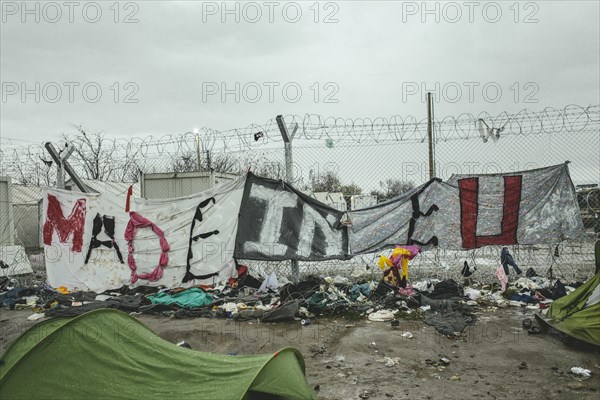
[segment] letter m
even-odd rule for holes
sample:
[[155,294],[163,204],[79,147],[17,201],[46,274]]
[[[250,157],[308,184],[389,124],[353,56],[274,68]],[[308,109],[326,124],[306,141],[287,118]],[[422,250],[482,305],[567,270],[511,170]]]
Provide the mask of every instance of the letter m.
[[461,233],[463,249],[473,249],[488,245],[506,245],[517,244],[517,232],[519,220],[519,212],[521,199],[522,179],[521,175],[515,176],[504,176],[504,196],[501,226],[501,231],[499,235],[477,236],[477,228],[479,208],[479,177],[469,178],[459,180],[460,205],[461,215]]
[[43,228],[44,245],[50,245],[52,242],[53,232],[56,231],[61,243],[66,243],[71,233],[73,237],[71,249],[74,252],[81,252],[83,244],[83,237],[86,209],[86,199],[80,199],[77,200],[69,216],[65,218],[59,201],[55,196],[48,194],[48,203],[46,219]]

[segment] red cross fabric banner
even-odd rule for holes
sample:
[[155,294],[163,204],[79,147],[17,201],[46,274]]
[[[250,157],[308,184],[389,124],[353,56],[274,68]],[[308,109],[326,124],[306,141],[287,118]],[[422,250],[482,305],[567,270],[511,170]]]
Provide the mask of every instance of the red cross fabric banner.
[[519,209],[521,197],[522,181],[522,175],[514,176],[503,176],[504,188],[502,211],[502,217],[499,234],[482,236],[477,235],[477,228],[479,204],[478,202],[479,188],[479,177],[467,178],[458,180],[461,211],[461,233],[463,248],[468,249],[476,248],[488,245],[513,245],[518,243],[517,236],[517,231],[519,219]]
[[401,244],[418,244],[426,251],[436,246],[447,249],[466,250],[492,245],[541,244],[556,244],[564,240],[577,239],[584,233],[583,226],[574,186],[569,174],[568,163],[543,168],[509,173],[454,175],[445,182],[434,179],[395,198],[367,208],[348,212],[348,219],[351,223],[349,231],[350,255],[375,252]]

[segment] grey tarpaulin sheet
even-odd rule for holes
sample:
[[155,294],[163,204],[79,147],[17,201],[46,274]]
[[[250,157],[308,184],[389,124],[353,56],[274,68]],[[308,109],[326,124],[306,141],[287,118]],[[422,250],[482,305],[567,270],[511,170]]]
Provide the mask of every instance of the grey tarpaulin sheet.
[[348,258],[348,239],[347,228],[340,223],[344,213],[322,203],[297,190],[285,182],[259,177],[248,172],[240,213],[235,252],[235,257],[242,259],[265,260],[271,261],[280,260],[294,260],[315,261]]
[[397,245],[411,242],[424,245],[425,249],[436,244],[443,248],[456,249],[468,249],[491,245],[558,243],[563,240],[578,238],[584,231],[574,187],[566,163],[545,168],[504,174],[454,175],[446,182],[434,179],[408,192],[386,202],[365,209],[347,212],[351,225],[349,236],[351,254],[359,254],[377,251]]

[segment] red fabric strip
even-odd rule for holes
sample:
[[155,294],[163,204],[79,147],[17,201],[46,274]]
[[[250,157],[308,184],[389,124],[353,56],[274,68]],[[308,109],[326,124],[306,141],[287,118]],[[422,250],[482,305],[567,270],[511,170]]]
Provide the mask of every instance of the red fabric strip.
[[510,245],[517,244],[517,235],[522,185],[522,175],[504,177],[504,190],[503,213],[501,225],[501,233],[498,235],[480,236],[476,235],[478,216],[478,194],[479,190],[478,185],[478,177],[462,179],[458,182],[459,186],[461,213],[461,235],[463,244],[463,248],[468,249],[478,248],[487,245]]
[[[166,239],[163,231],[157,226],[149,220],[135,212],[130,212],[130,218],[124,234],[125,239],[128,241],[128,262],[131,272],[131,283],[135,283],[139,279],[146,279],[150,281],[156,281],[162,278],[164,266],[165,268],[168,263],[169,259],[167,252],[170,251],[170,247]],[[143,274],[138,274],[136,263],[134,256],[134,239],[138,228],[146,228],[150,227],[154,233],[158,236],[160,241],[161,253],[158,264],[151,272]]]
[[133,192],[133,185],[130,185],[129,189],[128,189],[126,201],[125,212],[129,212],[130,210],[130,202]]

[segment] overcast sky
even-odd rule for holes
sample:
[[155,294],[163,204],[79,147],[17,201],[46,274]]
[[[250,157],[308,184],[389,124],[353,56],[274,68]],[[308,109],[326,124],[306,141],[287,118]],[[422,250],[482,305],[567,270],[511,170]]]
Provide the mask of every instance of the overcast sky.
[[526,108],[540,110],[547,106],[560,107],[573,103],[581,105],[600,104],[599,22],[599,1],[577,1],[497,2],[429,2],[425,11],[422,2],[379,1],[295,2],[264,2],[240,3],[198,2],[137,1],[120,3],[116,8],[114,2],[34,3],[2,1],[1,50],[2,110],[0,124],[3,145],[45,141],[73,131],[71,123],[119,136],[190,132],[194,127],[228,129],[263,123],[278,114],[316,114],[347,117],[406,115],[427,116],[422,94],[429,89],[436,95],[436,117],[467,112],[513,112]]

